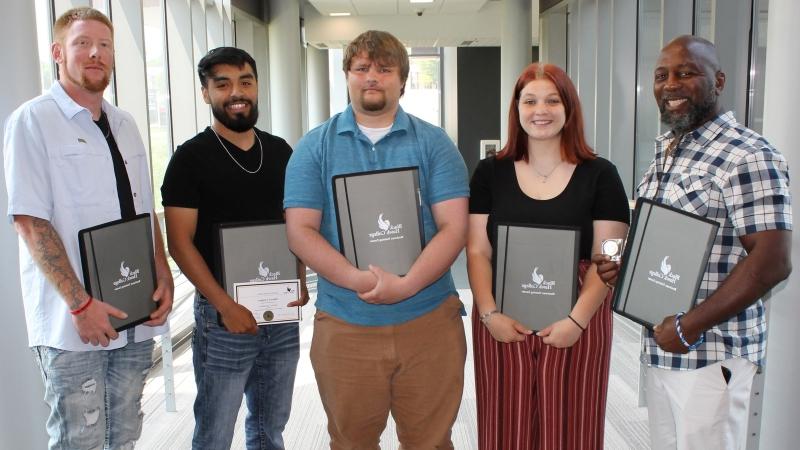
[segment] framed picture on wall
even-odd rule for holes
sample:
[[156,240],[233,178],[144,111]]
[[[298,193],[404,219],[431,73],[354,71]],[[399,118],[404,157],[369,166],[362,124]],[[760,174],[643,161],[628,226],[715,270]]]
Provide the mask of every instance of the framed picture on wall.
[[500,151],[500,140],[480,140],[480,158],[481,160],[494,155]]

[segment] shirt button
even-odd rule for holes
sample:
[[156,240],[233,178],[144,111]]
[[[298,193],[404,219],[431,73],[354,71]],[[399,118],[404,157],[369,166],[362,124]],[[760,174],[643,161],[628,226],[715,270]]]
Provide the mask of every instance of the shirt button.
[[124,162],[126,166],[128,163],[128,161],[126,160]]
[[133,193],[133,196],[135,197],[138,195],[135,193]]
[[372,147],[372,151],[375,151],[375,147],[373,145]]

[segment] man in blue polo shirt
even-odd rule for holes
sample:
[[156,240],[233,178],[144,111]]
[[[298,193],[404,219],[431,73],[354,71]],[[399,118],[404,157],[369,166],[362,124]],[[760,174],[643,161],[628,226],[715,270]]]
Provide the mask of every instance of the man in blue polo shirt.
[[[466,349],[461,315],[463,310],[448,269],[466,242],[468,182],[463,158],[442,130],[404,112],[399,104],[410,67],[405,47],[391,34],[367,30],[345,48],[343,64],[352,105],[306,135],[297,145],[287,168],[284,203],[290,247],[307,265],[319,273],[317,308],[311,358],[324,408],[328,417],[332,449],[376,448],[390,411],[396,422],[399,441],[404,448],[452,448],[450,432],[460,405]],[[356,268],[340,253],[331,181],[334,175],[411,166],[419,166],[425,248],[407,274],[401,277],[373,265],[366,272]]]

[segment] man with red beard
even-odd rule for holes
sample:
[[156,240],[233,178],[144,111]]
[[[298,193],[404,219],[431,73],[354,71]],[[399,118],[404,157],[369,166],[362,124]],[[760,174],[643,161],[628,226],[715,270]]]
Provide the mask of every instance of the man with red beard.
[[[652,449],[745,449],[751,387],[757,367],[764,363],[766,344],[766,324],[765,309],[761,299],[770,289],[789,276],[792,221],[788,168],[784,157],[761,136],[737,122],[730,111],[723,113],[718,99],[726,83],[712,42],[694,36],[680,36],[662,48],[654,73],[654,94],[668,132],[656,138],[656,157],[637,188],[638,195],[717,221],[720,225],[697,297],[697,305],[689,311],[664,318],[653,332],[644,331],[642,362],[648,365],[646,389]],[[608,283],[615,282],[618,268],[606,257],[595,255],[599,275]]]
[[132,116],[103,100],[103,90],[108,86],[114,62],[113,26],[106,16],[90,7],[67,10],[55,23],[52,55],[59,67],[60,78],[46,93],[22,105],[7,119],[4,146],[5,170],[8,193],[8,214],[20,236],[21,283],[30,345],[40,368],[46,389],[45,399],[51,409],[47,424],[51,449],[132,448],[141,433],[142,416],[140,402],[145,379],[152,364],[153,337],[166,331],[165,321],[172,305],[173,284],[157,221],[153,221],[157,286],[152,298],[159,305],[146,324],[118,333],[110,325],[109,316],[125,319],[125,312],[91,297],[83,287],[78,237],[79,230],[153,211],[148,156]]
[[[196,324],[192,344],[197,396],[194,404],[195,426],[192,447],[196,449],[230,449],[236,420],[244,394],[249,411],[245,423],[247,449],[275,450],[284,448],[282,432],[289,417],[296,367],[299,357],[299,328],[297,323],[258,326],[251,311],[234,301],[213,275],[221,272],[213,247],[215,226],[223,223],[274,220],[281,220],[285,168],[292,151],[284,140],[255,128],[258,117],[258,77],[255,60],[246,51],[231,47],[212,49],[197,65],[204,101],[211,106],[213,121],[211,126],[178,147],[168,166],[162,189],[170,254],[197,290],[194,306]],[[302,298],[288,304],[299,307],[307,302],[308,296],[303,279],[305,268],[300,266]]]

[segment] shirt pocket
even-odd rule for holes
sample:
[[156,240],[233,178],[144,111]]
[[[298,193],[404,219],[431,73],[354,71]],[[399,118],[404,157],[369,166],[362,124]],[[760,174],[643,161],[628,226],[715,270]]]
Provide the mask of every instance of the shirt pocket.
[[696,173],[685,173],[672,185],[668,191],[669,204],[678,206],[685,211],[690,212],[703,217],[708,217],[710,208],[718,208],[719,196],[715,191],[713,180],[709,176]]
[[116,186],[114,182],[113,166],[110,160],[110,153],[104,148],[99,149],[89,145],[80,144],[62,146],[54,156],[54,162],[58,174],[56,178],[59,182],[54,186],[56,192],[67,205],[78,207],[94,207],[108,205],[111,201],[116,199]]

